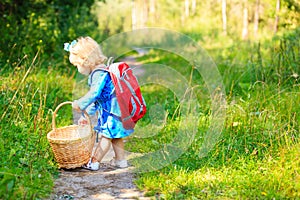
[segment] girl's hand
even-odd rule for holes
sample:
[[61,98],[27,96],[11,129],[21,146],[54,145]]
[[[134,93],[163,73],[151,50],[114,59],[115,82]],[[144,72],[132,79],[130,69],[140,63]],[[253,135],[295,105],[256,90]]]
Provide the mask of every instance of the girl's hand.
[[79,120],[78,119],[78,124],[81,125],[87,125],[88,123],[88,122],[84,116],[81,116]]
[[77,103],[76,102],[75,100],[72,104],[72,108],[78,112],[81,112],[81,110]]

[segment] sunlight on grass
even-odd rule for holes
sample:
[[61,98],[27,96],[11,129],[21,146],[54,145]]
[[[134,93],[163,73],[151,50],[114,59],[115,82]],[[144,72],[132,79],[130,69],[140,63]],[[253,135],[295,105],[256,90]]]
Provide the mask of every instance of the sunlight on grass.
[[[57,165],[53,159],[53,155],[46,137],[47,133],[51,130],[52,111],[55,107],[54,106],[67,98],[71,98],[70,91],[72,78],[67,75],[63,75],[58,71],[37,69],[42,66],[39,62],[31,64],[31,68],[27,65],[30,61],[24,60],[24,65],[20,66],[3,78],[1,76],[0,91],[1,95],[0,106],[3,111],[1,120],[0,137],[1,160],[0,169],[1,186],[0,193],[2,198],[9,199],[14,198],[19,199],[23,198],[34,199],[49,195],[53,186],[53,175],[57,173]],[[69,119],[64,115],[60,119],[60,124],[69,124],[73,113],[70,112]],[[3,70],[2,73],[7,73]]]
[[[147,154],[162,150],[153,160],[146,160],[156,171],[146,170],[142,173],[138,173],[136,182],[140,189],[146,191],[146,195],[163,199],[299,199],[300,183],[299,132],[300,122],[299,57],[299,30],[271,41],[256,42],[234,41],[213,41],[213,37],[189,33],[200,43],[205,41],[207,49],[215,61],[222,76],[226,92],[226,116],[225,125],[220,137],[207,156],[199,157],[208,129],[213,122],[212,117],[212,99],[200,73],[195,72],[193,65],[181,57],[162,50],[150,50],[148,54],[137,58],[140,63],[145,64],[153,63],[168,66],[184,77],[193,89],[193,103],[195,110],[182,103],[170,88],[152,84],[143,85],[141,89],[147,104],[148,111],[145,117],[138,122],[136,133],[126,139],[126,149],[135,155],[129,161]],[[76,76],[75,68],[67,68],[65,62],[56,62],[56,67],[36,54],[35,56],[25,56],[16,62],[6,61],[1,69],[0,94],[1,123],[0,130],[0,149],[1,153],[0,172],[0,198],[9,199],[38,199],[49,196],[52,191],[53,181],[57,173],[57,166],[48,142],[46,136],[51,129],[52,110],[60,103],[73,99],[74,92],[78,95],[86,89],[85,81],[80,82],[82,77]],[[58,127],[72,124],[72,114],[71,107],[64,107],[59,112],[56,119]],[[183,115],[188,109],[192,115]],[[78,91],[74,91],[75,83]]]
[[166,173],[162,173],[154,172],[155,176],[151,174],[143,176],[136,184],[150,192],[147,194],[151,196],[155,193],[163,194],[160,197],[167,199],[191,199],[195,198],[206,199],[243,199],[254,198],[265,199],[274,198],[278,199],[287,198],[295,198],[299,196],[300,186],[299,182],[300,176],[300,163],[299,154],[300,146],[298,143],[289,150],[283,149],[276,158],[266,158],[261,161],[240,159],[235,161],[235,164],[228,166],[221,166],[218,168],[206,167],[193,171],[185,170],[175,166]]
[[[198,156],[203,144],[203,138],[211,121],[209,103],[209,98],[205,95],[196,95],[200,104],[199,127],[193,142],[186,152],[175,161],[158,171],[139,174],[139,178],[136,182],[140,189],[146,190],[146,196],[154,196],[164,199],[284,199],[299,199],[300,176],[299,141],[299,125],[300,119],[298,114],[300,97],[299,80],[293,76],[295,69],[299,74],[299,67],[295,67],[291,72],[283,59],[290,63],[295,62],[286,56],[284,52],[273,52],[266,48],[270,43],[263,47],[258,44],[251,46],[243,44],[239,48],[241,52],[237,51],[237,45],[227,49],[219,49],[223,52],[214,52],[220,71],[223,75],[227,94],[227,103],[226,124],[220,139],[208,156],[202,158]],[[174,64],[174,68],[179,67],[173,62],[177,56],[152,51],[146,58],[159,55],[164,63],[170,65]],[[156,135],[155,140],[162,137],[166,138],[165,142],[172,140],[175,131],[171,128],[161,131],[164,135]],[[152,144],[140,145],[135,141],[131,147],[139,146],[139,152],[147,152]],[[288,42],[292,46],[288,49],[291,56],[298,52],[293,40]],[[182,73],[187,77],[191,71],[187,70]],[[175,120],[169,126],[177,126]],[[198,93],[206,90],[202,86]],[[179,59],[183,66],[185,61]],[[278,45],[284,45],[281,40]],[[247,50],[252,55],[245,54]]]

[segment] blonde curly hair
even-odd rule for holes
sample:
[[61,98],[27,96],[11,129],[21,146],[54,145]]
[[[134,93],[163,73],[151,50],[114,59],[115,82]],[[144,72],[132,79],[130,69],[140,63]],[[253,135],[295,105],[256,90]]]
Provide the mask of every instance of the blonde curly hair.
[[70,62],[71,63],[76,66],[77,65],[79,65],[85,68],[88,68],[102,64],[107,60],[107,58],[102,52],[100,45],[94,40],[90,37],[79,37],[76,44],[70,48],[70,54],[69,58]]

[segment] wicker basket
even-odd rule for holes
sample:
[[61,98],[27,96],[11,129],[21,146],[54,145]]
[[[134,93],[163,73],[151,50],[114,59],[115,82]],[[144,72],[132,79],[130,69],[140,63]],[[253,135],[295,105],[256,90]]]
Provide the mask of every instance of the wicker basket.
[[90,119],[87,113],[84,110],[84,114],[88,121],[89,126],[85,126],[73,125],[57,128],[55,122],[56,114],[60,107],[67,104],[72,104],[72,102],[65,102],[58,105],[58,106],[53,113],[52,124],[52,130],[47,134],[47,138],[49,142],[54,153],[55,158],[59,165],[59,168],[64,168],[69,169],[79,167],[88,162],[91,156],[93,148],[95,141],[95,136]]

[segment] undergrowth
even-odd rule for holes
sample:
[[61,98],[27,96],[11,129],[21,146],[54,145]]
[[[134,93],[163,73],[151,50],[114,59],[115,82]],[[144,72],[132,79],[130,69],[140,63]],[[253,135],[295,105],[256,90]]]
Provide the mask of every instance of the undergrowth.
[[[299,134],[300,118],[297,113],[300,108],[298,103],[300,99],[299,80],[299,37],[296,31],[281,38],[276,38],[263,44],[256,43],[250,44],[240,43],[228,48],[210,52],[214,58],[222,75],[226,91],[227,101],[225,122],[221,137],[214,147],[207,156],[201,157],[200,153],[206,133],[211,123],[209,106],[211,102],[208,95],[202,89],[195,92],[201,95],[196,95],[200,106],[198,112],[194,114],[199,117],[199,124],[197,133],[193,141],[184,153],[174,162],[170,162],[159,170],[140,173],[136,182],[140,189],[145,190],[147,196],[155,196],[161,199],[295,199],[300,198]],[[177,132],[180,121],[168,120],[165,125],[154,133],[150,132],[148,138],[132,138],[127,145],[130,150],[140,153],[153,152],[169,143]],[[140,61],[163,63],[176,69],[188,78],[192,69],[186,70],[187,63],[179,57],[162,51],[152,51]],[[148,106],[151,111],[153,95],[163,91],[165,102],[164,107],[172,115],[176,108],[170,108],[167,104],[176,105],[177,101],[172,99],[172,92],[153,85],[144,87],[146,101],[152,102]],[[193,84],[201,83],[199,76]],[[161,162],[169,161],[167,155]],[[144,135],[150,130],[147,126]]]
[[[226,92],[226,118],[221,137],[205,158],[199,155],[205,136],[211,121],[211,102],[210,95],[199,73],[193,73],[192,65],[179,56],[157,50],[153,50],[138,60],[144,63],[156,63],[168,65],[181,74],[189,81],[190,86],[195,86],[195,98],[198,102],[195,114],[198,118],[196,134],[191,138],[179,138],[174,144],[180,145],[180,139],[187,145],[176,161],[168,163],[168,158],[164,156],[165,167],[158,170],[138,174],[137,186],[145,191],[147,196],[154,196],[165,199],[300,199],[299,176],[300,172],[299,159],[299,98],[299,30],[293,33],[264,43],[241,43],[223,48],[208,50],[216,62],[223,79]],[[57,166],[48,142],[46,136],[51,129],[52,111],[60,103],[71,99],[75,74],[74,69],[68,67],[62,68],[66,63],[56,63],[46,62],[38,53],[34,56],[26,56],[16,61],[3,62],[0,72],[1,77],[0,88],[0,107],[1,111],[0,142],[1,157],[0,168],[0,199],[40,199],[48,196],[52,193],[53,181],[57,173]],[[139,153],[155,152],[173,141],[180,127],[180,123],[189,126],[189,122],[180,121],[184,119],[180,112],[183,108],[182,103],[171,90],[160,85],[150,84],[141,87],[149,110],[146,117],[140,121],[135,134],[127,140],[126,147],[128,151]],[[59,127],[72,123],[71,107],[65,106],[58,114],[56,120]]]
[[[1,69],[0,98],[1,121],[0,136],[1,161],[0,164],[0,199],[38,199],[48,196],[51,192],[53,185],[53,178],[57,172],[57,165],[54,160],[46,135],[51,129],[52,112],[56,105],[71,98],[72,84],[72,77],[70,73],[64,73],[56,69],[43,67],[44,63],[36,58],[40,57],[37,53],[35,58],[25,57],[20,63],[13,63],[13,70],[8,69],[12,66],[5,66]],[[62,125],[70,123],[71,116],[71,109],[62,111],[66,114],[57,116],[58,125]]]

